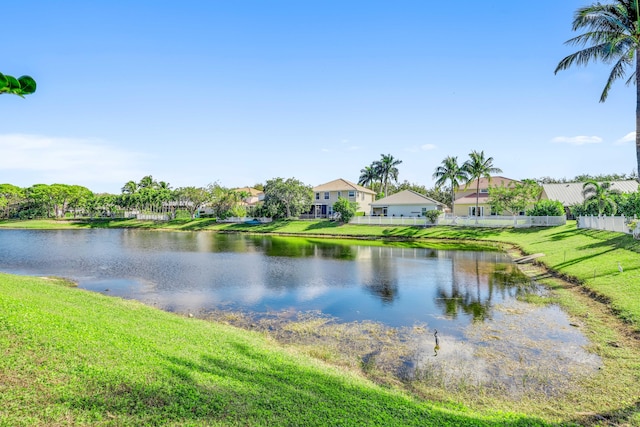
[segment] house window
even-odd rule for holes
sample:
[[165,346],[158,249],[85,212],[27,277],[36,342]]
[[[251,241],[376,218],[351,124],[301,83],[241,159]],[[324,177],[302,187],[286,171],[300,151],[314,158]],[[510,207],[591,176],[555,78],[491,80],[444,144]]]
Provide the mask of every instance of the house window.
[[341,197],[341,193],[339,190],[337,193],[337,197],[340,198]]
[[426,207],[422,207],[421,210],[421,216],[426,216],[427,209]]
[[480,189],[480,193],[483,194],[488,194],[488,189]]
[[324,192],[324,198],[325,200],[329,200],[330,196],[330,193],[328,192]]
[[320,195],[317,191],[315,194],[315,198],[316,200],[320,200]]
[[351,198],[355,198],[355,191],[349,191],[348,193],[348,197]]
[[[470,206],[469,209],[469,216],[476,216],[476,207],[474,206]],[[484,206],[480,206],[479,209],[479,216],[484,216]]]

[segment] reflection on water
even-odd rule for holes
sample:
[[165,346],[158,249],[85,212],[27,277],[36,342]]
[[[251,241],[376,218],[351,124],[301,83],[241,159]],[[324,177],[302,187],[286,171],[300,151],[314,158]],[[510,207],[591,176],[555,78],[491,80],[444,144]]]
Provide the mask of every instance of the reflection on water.
[[144,301],[169,310],[198,313],[222,308],[245,311],[262,312],[285,310],[319,311],[345,321],[378,321],[391,326],[410,326],[417,323],[432,325],[452,334],[470,321],[490,318],[494,304],[513,297],[530,286],[505,255],[495,252],[441,251],[416,247],[380,246],[308,239],[209,233],[167,233],[136,230],[0,230],[0,267],[3,271],[22,274],[63,276],[76,280],[81,288]]
[[[499,366],[509,360],[524,358],[532,364],[518,367],[530,377],[532,368],[547,363],[540,358],[572,362],[575,366],[598,365],[580,350],[586,342],[580,333],[569,327],[566,315],[556,307],[549,309],[517,307],[527,315],[507,311],[527,292],[540,292],[539,288],[521,273],[504,253],[457,251],[348,243],[315,239],[208,233],[153,232],[136,230],[0,230],[0,271],[19,274],[63,276],[77,281],[81,288],[139,300],[167,310],[200,314],[221,310],[254,313],[297,313],[318,312],[342,322],[378,322],[391,328],[418,328],[425,331],[413,344],[419,351],[405,362],[414,375],[423,375],[431,369],[446,369],[448,377],[460,371],[460,378],[495,378],[501,376]],[[536,354],[536,340],[547,347]],[[537,325],[545,325],[544,334]]]

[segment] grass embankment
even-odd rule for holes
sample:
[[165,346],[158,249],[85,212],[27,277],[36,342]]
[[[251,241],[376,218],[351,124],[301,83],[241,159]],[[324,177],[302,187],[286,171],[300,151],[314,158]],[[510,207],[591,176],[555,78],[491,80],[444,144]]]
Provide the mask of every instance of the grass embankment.
[[355,374],[334,368],[295,352],[286,350],[262,335],[215,323],[176,316],[137,303],[70,288],[56,280],[2,275],[0,282],[0,426],[50,425],[278,425],[313,426],[346,425],[457,426],[526,426],[545,425],[539,419],[496,411],[479,413],[455,404],[438,404],[421,401],[401,392],[377,386]]
[[[602,370],[562,396],[509,399],[486,395],[480,388],[467,391],[435,390],[424,384],[408,384],[408,388],[430,400],[462,402],[468,407],[431,403],[370,384],[356,376],[331,368],[288,350],[278,349],[278,345],[260,336],[193,319],[183,319],[132,303],[43,284],[36,279],[2,276],[0,280],[0,334],[7,357],[0,358],[0,425],[28,424],[30,413],[34,424],[64,424],[99,423],[119,425],[158,422],[165,419],[176,424],[368,425],[536,425],[541,418],[549,422],[576,422],[582,425],[640,425],[640,346],[637,338],[640,324],[640,243],[623,234],[577,229],[573,221],[562,227],[535,229],[485,229],[446,227],[423,228],[338,225],[330,222],[278,222],[264,225],[220,224],[207,220],[160,223],[130,221],[0,223],[0,227],[30,226],[34,228],[131,228],[269,233],[347,238],[404,239],[414,241],[479,241],[506,248],[515,245],[527,254],[544,253],[539,262],[572,280],[572,284],[545,277],[542,281],[555,291],[551,300],[563,304],[591,342],[588,348],[603,358]],[[618,261],[625,271],[618,272]]]
[[[627,235],[603,231],[577,229],[574,221],[569,221],[565,226],[545,228],[513,229],[498,229],[459,227],[431,227],[342,225],[328,221],[280,221],[259,225],[217,223],[212,219],[174,221],[164,223],[133,220],[87,221],[55,221],[45,220],[23,221],[0,221],[0,227],[44,229],[61,228],[132,228],[183,231],[200,231],[271,233],[290,235],[305,235],[362,238],[404,239],[408,240],[431,239],[481,241],[515,245],[527,254],[544,253],[544,257],[537,259],[544,266],[581,284],[610,306],[618,316],[632,325],[640,333],[640,252],[640,242]],[[624,271],[619,273],[618,262]]]

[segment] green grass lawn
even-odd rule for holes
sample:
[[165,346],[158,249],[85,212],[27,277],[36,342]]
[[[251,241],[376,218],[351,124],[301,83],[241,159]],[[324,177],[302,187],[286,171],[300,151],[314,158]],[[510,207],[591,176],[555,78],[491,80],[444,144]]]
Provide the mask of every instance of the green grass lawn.
[[421,401],[402,392],[377,386],[355,374],[329,366],[291,350],[286,350],[264,336],[220,324],[176,316],[133,302],[67,287],[54,280],[3,275],[0,281],[0,426],[61,425],[170,425],[315,426],[532,426],[545,424],[535,417],[493,410],[485,411],[470,410],[461,405]]
[[[435,394],[421,393],[419,384],[411,384],[403,390],[378,386],[366,380],[363,372],[351,372],[325,364],[288,347],[284,348],[265,336],[202,320],[183,318],[132,302],[66,287],[49,280],[0,275],[0,426],[29,425],[456,425],[574,425],[640,425],[640,303],[640,243],[624,234],[576,229],[574,221],[560,227],[527,229],[485,229],[458,227],[419,228],[342,225],[325,221],[282,221],[264,225],[218,224],[210,220],[179,221],[160,223],[127,220],[86,222],[0,222],[0,227],[60,228],[129,227],[166,230],[268,233],[315,238],[372,239],[371,244],[384,244],[391,240],[450,248],[464,242],[467,248],[509,248],[516,246],[527,254],[544,253],[537,261],[572,280],[573,285],[546,278],[543,282],[555,291],[552,300],[563,305],[590,340],[589,349],[604,359],[599,374],[585,380],[576,391],[548,400],[527,397],[506,401],[475,393],[466,395],[443,389]],[[618,261],[625,271],[618,272]]]

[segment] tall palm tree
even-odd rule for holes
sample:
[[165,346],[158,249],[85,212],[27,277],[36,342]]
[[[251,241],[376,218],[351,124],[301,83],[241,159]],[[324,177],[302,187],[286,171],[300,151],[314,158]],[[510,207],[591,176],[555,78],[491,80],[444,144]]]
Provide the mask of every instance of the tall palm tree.
[[463,164],[462,169],[467,175],[466,187],[467,186],[476,179],[476,205],[475,214],[476,218],[480,216],[479,207],[479,191],[480,178],[485,178],[490,182],[492,173],[501,173],[502,170],[493,166],[493,158],[491,157],[486,158],[483,151],[478,152],[474,150],[469,154],[470,158]]
[[594,180],[589,180],[583,183],[583,187],[582,194],[584,198],[584,203],[592,202],[595,203],[598,209],[598,215],[602,216],[607,206],[611,208],[613,214],[615,214],[617,209],[617,204],[612,196],[615,194],[620,194],[619,190],[611,188],[612,184],[611,182],[605,182],[599,183]]
[[358,182],[359,185],[366,186],[373,189],[375,183],[379,178],[373,163],[371,166],[365,166],[365,168],[361,169],[360,174],[361,172]]
[[467,181],[467,174],[458,163],[457,157],[451,156],[447,156],[442,162],[440,166],[438,166],[432,176],[435,181],[436,186],[439,188],[445,185],[448,180],[451,187],[451,211],[455,216],[455,192],[459,187],[461,183]]
[[381,159],[375,162],[374,163],[377,174],[381,177],[381,183],[384,188],[384,195],[386,198],[388,191],[388,184],[390,179],[397,181],[399,172],[397,166],[402,163],[402,160],[396,159],[390,154],[385,155],[381,153]]
[[556,68],[554,73],[567,69],[573,65],[586,65],[591,62],[600,61],[607,64],[613,64],[612,68],[600,98],[601,103],[607,99],[610,88],[614,81],[626,77],[626,70],[631,67],[631,74],[626,83],[636,83],[636,147],[637,169],[640,173],[640,60],[639,56],[640,42],[640,30],[639,26],[640,10],[638,6],[639,0],[616,0],[609,3],[603,4],[599,2],[579,9],[575,13],[572,27],[574,31],[585,29],[585,32],[567,41],[566,44],[578,45],[584,48],[562,59]]

